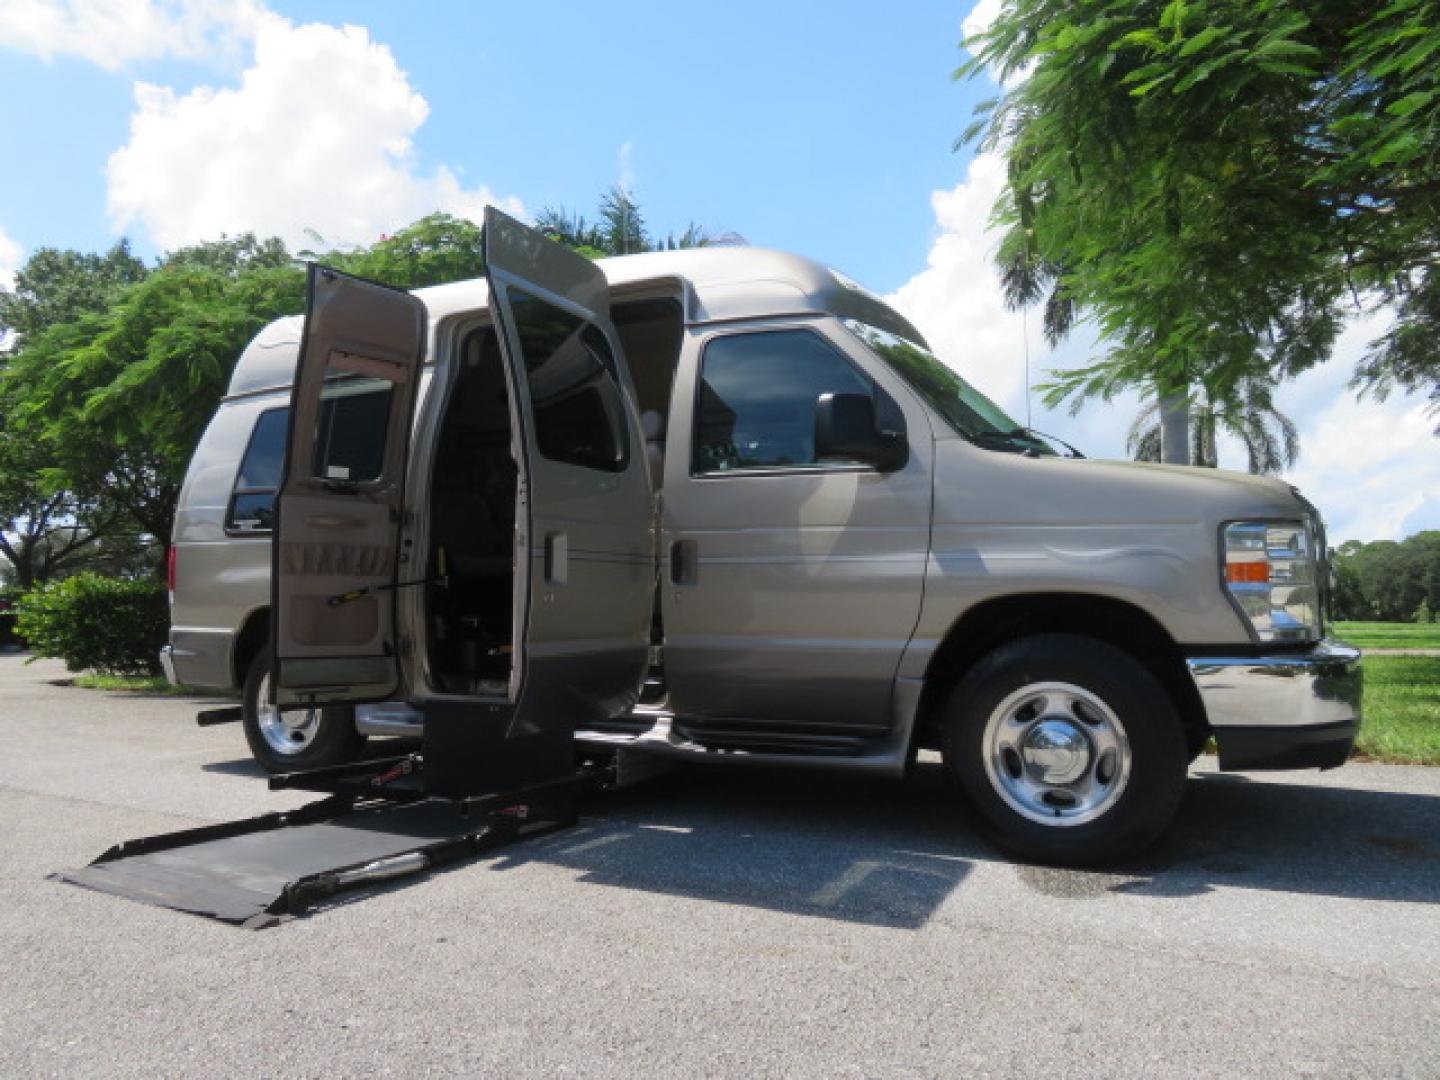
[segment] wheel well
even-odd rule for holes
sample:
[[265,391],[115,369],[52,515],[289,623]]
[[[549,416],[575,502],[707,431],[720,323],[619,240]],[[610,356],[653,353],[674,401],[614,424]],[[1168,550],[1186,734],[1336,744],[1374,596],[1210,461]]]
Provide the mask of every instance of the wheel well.
[[929,749],[938,748],[941,717],[949,691],[978,660],[1004,643],[1036,633],[1070,633],[1106,642],[1135,657],[1150,669],[1173,700],[1190,740],[1203,739],[1208,729],[1199,693],[1189,677],[1181,651],[1162,626],[1152,616],[1132,604],[1107,597],[1081,594],[1043,593],[996,598],[974,606],[954,622],[928,664],[917,720],[917,746]]
[[270,633],[270,609],[262,606],[247,615],[236,638],[232,654],[232,681],[236,688],[242,687],[250,665],[268,644]]

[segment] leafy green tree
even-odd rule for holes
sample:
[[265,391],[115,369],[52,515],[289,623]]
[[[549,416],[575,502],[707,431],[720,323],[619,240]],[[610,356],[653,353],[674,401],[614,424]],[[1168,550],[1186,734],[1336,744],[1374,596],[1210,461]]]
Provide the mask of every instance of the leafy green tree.
[[[1440,3],[1435,0],[1008,0],[986,33],[965,43],[977,56],[956,74],[970,76],[989,66],[1012,81],[1000,96],[985,103],[965,137],[1004,154],[1010,174],[995,214],[1004,232],[998,255],[1008,299],[1016,304],[1043,303],[1046,334],[1055,342],[1083,318],[1094,324],[1105,351],[1093,364],[1056,374],[1045,388],[1049,403],[1111,397],[1128,386],[1148,388],[1181,423],[1193,397],[1228,400],[1248,378],[1286,379],[1326,359],[1346,318],[1359,308],[1389,306],[1397,320],[1356,372],[1357,385],[1382,393],[1395,386],[1428,391],[1440,406],[1440,278],[1432,269],[1440,252],[1440,184],[1435,181],[1440,139]],[[1166,460],[1185,460],[1184,442],[1166,448]]]
[[193,448],[220,399],[239,354],[256,331],[272,319],[303,308],[303,277],[275,243],[240,237],[173,252],[160,267],[122,293],[104,313],[53,326],[30,339],[11,360],[7,374],[15,407],[6,424],[44,450],[52,462],[47,472],[51,490],[105,492],[105,498],[123,506],[135,526],[163,543],[168,540],[180,483]]
[[54,486],[46,477],[56,466],[56,459],[47,445],[5,425],[0,426],[0,553],[9,563],[9,576],[20,590],[26,590],[94,562],[107,548],[130,547],[125,518],[113,500],[104,498],[102,493],[79,494],[67,488]]
[[42,248],[33,253],[16,275],[13,290],[0,289],[0,339],[8,332],[14,335],[10,350],[20,347],[25,339],[55,325],[72,321],[83,315],[102,312],[124,288],[142,279],[147,273],[144,264],[130,253],[128,241],[120,240],[105,254],[89,254],[76,251]]
[[1440,529],[1418,532],[1400,542],[1382,541],[1364,544],[1352,541],[1339,546],[1335,563],[1337,577],[1336,612],[1343,618],[1389,621],[1413,621],[1423,606],[1430,611],[1440,610]]
[[347,251],[301,252],[303,257],[311,258],[349,273],[400,288],[410,289],[479,277],[484,269],[480,227],[469,220],[438,212],[422,218],[392,235],[385,236],[369,247]]
[[103,313],[124,290],[145,278],[146,269],[123,240],[101,255],[45,247],[33,253],[16,275],[14,290],[0,290],[0,339],[10,334],[9,353],[0,354],[0,554],[9,562],[9,574],[22,590],[90,564],[106,550],[131,549],[133,528],[101,485],[67,486],[61,474],[56,447],[16,421],[24,400],[8,370],[12,354],[47,332]]

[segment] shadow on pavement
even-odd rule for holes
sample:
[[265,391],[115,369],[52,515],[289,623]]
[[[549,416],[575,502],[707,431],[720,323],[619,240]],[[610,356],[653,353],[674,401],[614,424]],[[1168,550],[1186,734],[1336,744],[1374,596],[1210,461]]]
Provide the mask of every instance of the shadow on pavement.
[[[1011,862],[982,837],[970,812],[948,791],[938,766],[925,765],[904,785],[798,773],[691,769],[641,787],[587,801],[579,827],[521,848],[492,864],[497,870],[533,859],[578,870],[586,882],[898,928],[922,927],[978,862]],[[1083,898],[1111,893],[1168,898],[1196,896],[1222,886],[1394,901],[1440,902],[1440,798],[1209,775],[1193,776],[1177,821],[1157,847],[1138,863],[1097,872],[1013,864],[1021,881],[1035,891],[1058,898]]]

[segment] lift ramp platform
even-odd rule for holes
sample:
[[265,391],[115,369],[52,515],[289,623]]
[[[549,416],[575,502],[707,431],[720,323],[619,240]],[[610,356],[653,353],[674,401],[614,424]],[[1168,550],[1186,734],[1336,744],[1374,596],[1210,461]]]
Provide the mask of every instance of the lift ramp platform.
[[576,795],[606,785],[603,771],[588,767],[567,778],[509,791],[459,797],[433,795],[417,780],[422,767],[419,754],[400,758],[271,778],[271,789],[291,788],[329,792],[328,797],[293,810],[119,843],[85,867],[52,875],[54,879],[145,903],[204,916],[246,928],[262,929],[335,903],[342,893],[418,874],[574,824]]

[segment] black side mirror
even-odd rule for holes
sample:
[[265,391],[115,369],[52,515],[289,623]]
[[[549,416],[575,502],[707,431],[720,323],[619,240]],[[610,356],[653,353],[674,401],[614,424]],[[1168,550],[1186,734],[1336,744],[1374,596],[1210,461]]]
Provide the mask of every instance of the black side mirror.
[[815,457],[817,461],[848,461],[870,465],[883,472],[896,470],[903,466],[908,456],[908,446],[903,436],[894,432],[878,431],[873,400],[869,395],[827,393],[818,397],[815,414],[814,435]]

